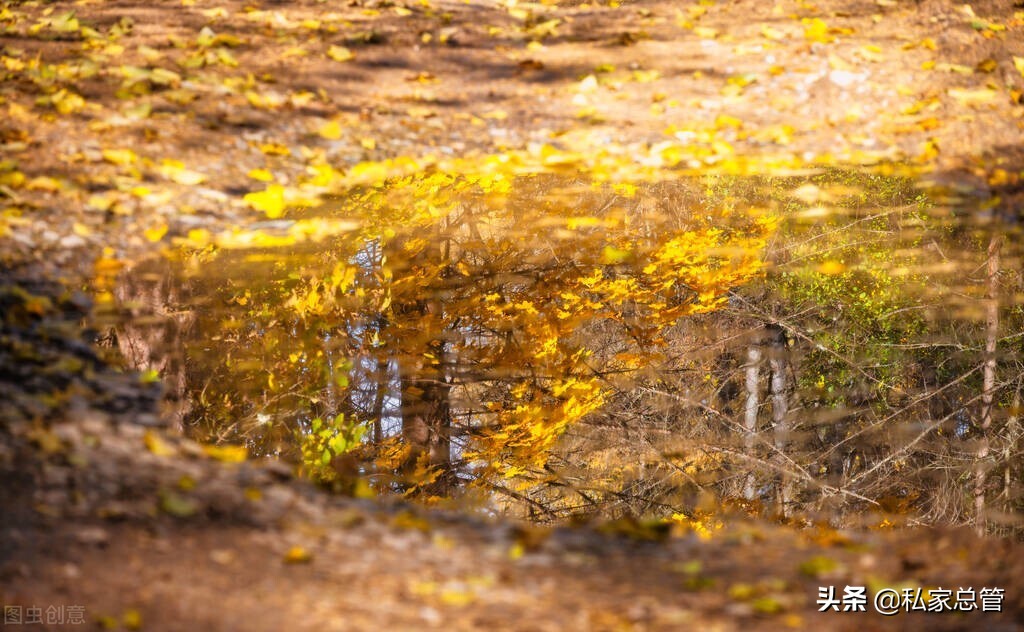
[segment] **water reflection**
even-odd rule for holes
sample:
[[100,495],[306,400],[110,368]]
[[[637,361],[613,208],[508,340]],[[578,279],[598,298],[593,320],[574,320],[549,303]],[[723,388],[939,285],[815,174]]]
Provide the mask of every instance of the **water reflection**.
[[[566,176],[475,177],[417,176],[352,191],[311,214],[257,227],[263,247],[183,247],[164,260],[142,263],[123,278],[117,297],[133,316],[116,326],[126,364],[159,371],[184,431],[202,441],[244,442],[252,453],[291,460],[310,476],[351,491],[397,491],[425,498],[471,496],[498,510],[545,521],[588,515],[695,518],[713,502],[790,517],[809,516],[845,525],[916,521],[966,523],[980,510],[995,529],[1016,525],[1020,507],[1021,277],[1019,227],[998,217],[998,199],[882,172],[831,170],[786,177],[698,176],[653,184],[602,183]],[[320,219],[342,220],[346,227],[295,243],[293,223]]]

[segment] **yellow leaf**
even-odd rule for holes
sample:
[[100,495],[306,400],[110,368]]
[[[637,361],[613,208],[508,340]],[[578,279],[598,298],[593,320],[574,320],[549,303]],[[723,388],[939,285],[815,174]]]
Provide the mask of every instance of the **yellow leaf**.
[[723,114],[716,117],[715,124],[716,128],[721,129],[729,128],[738,129],[742,126],[742,121],[739,119],[729,115]]
[[130,149],[104,149],[101,153],[104,160],[112,164],[120,166],[131,165],[136,163],[138,159],[137,155]]
[[245,461],[248,455],[247,449],[243,446],[227,445],[215,446],[217,445],[204,445],[202,449],[205,454],[218,461],[226,463],[240,463]]
[[27,433],[28,438],[46,454],[54,454],[64,451],[64,446],[63,441],[51,430],[41,427],[35,427]]
[[436,111],[430,108],[421,106],[413,106],[408,109],[407,113],[410,117],[417,118],[431,118],[437,115]]
[[274,180],[273,174],[269,171],[265,169],[253,169],[248,172],[247,176],[255,180],[265,182],[270,182]]
[[148,118],[152,112],[152,106],[148,103],[138,103],[140,104],[125,107],[122,111],[125,116],[131,119],[138,120]]
[[154,68],[149,76],[149,80],[158,85],[170,85],[180,83],[181,77],[178,73],[162,68]]
[[440,594],[440,600],[445,604],[451,606],[460,607],[468,605],[476,601],[476,597],[474,593],[464,590],[453,588],[444,588]]
[[266,155],[287,156],[291,154],[291,152],[288,147],[279,143],[270,142],[258,144],[260,151]]
[[55,192],[61,190],[61,182],[51,177],[39,176],[28,181],[25,189],[37,191]]
[[122,622],[125,628],[129,630],[139,630],[142,626],[142,617],[138,610],[132,609],[127,609],[122,615]]
[[70,32],[79,31],[80,25],[75,15],[74,11],[63,14],[51,20],[49,25],[52,30],[59,32]]
[[975,105],[993,102],[998,94],[996,90],[987,88],[977,89],[968,89],[952,88],[948,90],[948,95],[963,105]]
[[173,456],[178,453],[177,449],[172,445],[164,440],[159,435],[152,431],[147,431],[144,436],[144,444],[148,451],[157,456],[163,457],[166,456]]
[[287,552],[284,557],[284,562],[290,564],[295,564],[308,563],[312,561],[312,554],[306,549],[300,546],[292,546]]
[[846,266],[840,262],[832,260],[825,262],[818,266],[817,271],[822,274],[829,275],[836,275],[840,274],[846,270]]
[[151,47],[144,45],[140,45],[137,49],[138,53],[142,56],[149,62],[154,62],[160,59],[163,55],[160,51]]
[[144,230],[144,235],[150,242],[159,242],[166,234],[168,230],[168,226],[165,224],[161,224],[161,225]]
[[225,48],[217,48],[216,53],[217,59],[224,65],[230,67],[236,67],[240,64],[235,57]]
[[110,193],[92,194],[86,201],[86,206],[91,209],[99,211],[106,211],[111,209],[115,202]]
[[613,246],[606,246],[602,252],[602,263],[608,265],[613,265],[620,264],[629,259],[632,254],[630,250],[617,248]]
[[341,138],[342,134],[342,128],[339,122],[332,120],[321,125],[317,133],[323,138],[330,140],[337,140]]
[[355,56],[349,49],[341,46],[333,45],[328,50],[326,54],[331,59],[340,62],[346,62],[352,60]]
[[828,25],[822,20],[818,18],[805,18],[801,21],[804,25],[804,36],[808,41],[824,43],[831,43],[835,38],[830,34]]
[[998,67],[998,63],[994,59],[990,58],[986,58],[978,63],[975,67],[976,70],[983,73],[991,73],[995,71]]
[[244,196],[244,201],[256,210],[264,212],[268,218],[273,219],[281,217],[285,208],[284,191],[284,187],[277,184],[270,184],[265,191],[250,193]]
[[597,78],[592,74],[587,76],[582,80],[579,83],[576,88],[579,93],[586,93],[595,91],[599,86]]
[[192,186],[200,184],[206,180],[206,176],[202,173],[185,168],[184,164],[179,161],[171,159],[163,159],[159,171],[162,176],[179,184],[188,186]]
[[658,80],[661,75],[659,70],[634,70],[631,75],[633,81],[640,83],[648,83]]
[[934,65],[934,68],[939,71],[951,72],[964,75],[970,75],[974,74],[974,68],[967,66],[958,64],[946,63],[939,63]]
[[870,62],[877,63],[884,60],[880,47],[873,45],[866,45],[859,49],[858,54],[864,59]]
[[1019,73],[1024,77],[1024,57],[1020,57],[1014,56],[1013,58],[1014,66]]
[[15,170],[4,173],[0,173],[0,185],[7,186],[14,188],[19,188],[25,184],[26,178],[22,172]]
[[514,560],[512,561],[522,558],[525,553],[525,548],[523,544],[519,542],[515,542],[509,549],[507,554],[509,559]]

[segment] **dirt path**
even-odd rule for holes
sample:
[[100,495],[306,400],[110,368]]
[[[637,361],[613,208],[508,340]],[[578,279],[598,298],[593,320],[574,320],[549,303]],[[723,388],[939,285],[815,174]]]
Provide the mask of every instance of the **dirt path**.
[[[969,532],[913,531],[852,534],[823,529],[799,530],[739,520],[707,537],[683,530],[665,531],[630,523],[615,523],[594,529],[539,529],[410,506],[329,497],[290,479],[278,466],[253,462],[231,465],[215,461],[186,441],[167,439],[158,455],[142,448],[146,433],[132,424],[107,427],[94,418],[81,434],[62,432],[72,461],[93,463],[94,468],[47,463],[37,473],[34,497],[18,496],[19,485],[5,485],[1,548],[0,594],[5,604],[23,607],[79,606],[103,629],[190,630],[415,630],[515,630],[836,629],[1018,629],[1024,560],[1019,543],[976,540]],[[925,613],[888,618],[872,613],[817,613],[819,586],[883,588],[1004,588],[1003,612]]]
[[641,155],[667,141],[682,146],[671,159],[700,169],[779,169],[824,162],[912,161],[944,171],[974,172],[974,179],[1019,193],[1023,125],[1021,100],[1024,15],[1007,0],[961,5],[945,2],[710,2],[685,5],[665,2],[526,4],[480,2],[350,3],[342,6],[303,1],[268,5],[190,0],[182,3],[5,4],[2,15],[4,62],[1,186],[7,199],[0,225],[6,259],[61,269],[106,246],[125,259],[196,229],[229,225],[255,215],[243,197],[273,184],[292,187],[327,163],[340,170],[364,161],[462,155],[547,144],[582,152],[616,149]]
[[[102,277],[194,230],[214,231],[274,215],[245,196],[273,190],[296,195],[329,164],[341,174],[366,161],[491,153],[549,144],[571,152],[622,151],[646,160],[673,143],[673,165],[729,171],[795,169],[813,163],[903,161],[1001,195],[1011,211],[1021,212],[1024,132],[1024,10],[1010,2],[764,2],[498,4],[489,2],[269,3],[186,0],[172,3],[96,2],[0,3],[0,255],[7,277],[20,283]],[[47,402],[37,414],[53,423],[32,423],[25,406],[3,406],[0,440],[0,602],[16,606],[82,605],[90,627],[151,630],[588,629],[1019,629],[1024,557],[1018,544],[974,541],[967,533],[819,534],[741,522],[705,540],[683,532],[641,543],[652,532],[634,525],[618,525],[630,538],[577,529],[543,533],[459,517],[322,497],[271,465],[222,463],[185,442],[139,426],[154,402],[79,348],[40,354],[37,367],[62,367],[54,374],[104,403]],[[896,616],[817,614],[817,588],[851,584],[878,587],[1004,587],[1003,613]],[[4,367],[26,362],[12,342],[32,329],[36,348],[71,339],[82,306],[71,297],[46,303],[6,293]],[[7,370],[0,383],[22,389],[24,376]],[[39,286],[38,295],[56,297],[60,291]]]

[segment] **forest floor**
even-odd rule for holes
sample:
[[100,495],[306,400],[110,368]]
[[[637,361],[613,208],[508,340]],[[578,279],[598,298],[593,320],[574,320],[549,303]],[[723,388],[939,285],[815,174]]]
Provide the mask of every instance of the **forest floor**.
[[[1020,629],[1024,607],[1024,551],[1014,542],[975,539],[969,532],[916,529],[845,533],[737,520],[707,538],[691,532],[659,533],[638,525],[546,530],[413,507],[325,496],[271,463],[232,463],[160,428],[152,387],[104,365],[78,331],[92,299],[68,290],[109,276],[193,231],[220,231],[276,212],[266,195],[285,198],[328,163],[340,172],[366,161],[471,156],[548,144],[578,152],[656,147],[666,139],[693,148],[682,159],[696,168],[771,170],[818,164],[910,163],[961,190],[1002,197],[1003,207],[1020,217],[1024,203],[1024,8],[1012,2],[791,1],[564,3],[420,2],[253,2],[206,0],[158,3],[78,1],[0,3],[0,306],[0,506],[0,602],[27,617],[33,608],[82,606],[90,627],[157,630],[548,629]],[[818,586],[1004,588],[1003,612],[899,615],[817,612]]]

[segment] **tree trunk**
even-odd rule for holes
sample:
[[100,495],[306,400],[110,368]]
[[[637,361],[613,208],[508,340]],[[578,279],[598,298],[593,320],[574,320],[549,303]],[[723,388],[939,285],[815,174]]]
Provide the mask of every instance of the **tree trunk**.
[[[426,282],[417,290],[423,293],[397,308],[406,324],[404,339],[396,341],[403,354],[398,359],[401,389],[402,436],[410,451],[402,470],[402,475],[408,478],[419,469],[428,468],[438,473],[428,485],[411,477],[408,482],[419,485],[426,493],[441,495],[449,491],[454,481],[451,472],[451,450],[450,446],[451,422],[449,394],[450,388],[445,362],[444,321],[443,303],[433,283]],[[428,268],[439,263],[444,256],[437,244],[430,244],[410,263],[410,273],[414,274],[421,265]]]
[[1011,405],[1011,414],[1006,423],[1004,434],[1006,441],[1003,452],[1004,469],[1003,476],[1003,489],[1001,493],[1005,507],[1005,511],[1010,512],[1011,493],[1013,478],[1013,465],[1015,461],[1017,450],[1017,443],[1022,433],[1018,415],[1021,405],[1020,384],[1019,380]]
[[[754,459],[756,436],[758,428],[757,420],[760,401],[759,396],[760,366],[762,359],[762,354],[759,340],[751,343],[748,349],[745,367],[745,387],[747,395],[744,416],[744,442],[746,455]],[[756,496],[756,478],[754,469],[751,467],[745,478],[743,489],[743,495],[746,500],[753,501]]]
[[979,426],[980,436],[979,446],[976,455],[974,478],[974,496],[975,530],[979,536],[984,535],[986,530],[984,514],[985,510],[985,491],[988,466],[986,462],[989,454],[989,431],[991,427],[995,396],[996,372],[996,354],[999,323],[999,287],[998,278],[1000,263],[1001,236],[993,234],[988,249],[988,286],[986,306],[986,328],[985,361],[983,369],[983,387]]
[[450,436],[451,424],[449,394],[450,387],[441,364],[444,344],[439,341],[431,341],[428,346],[431,357],[410,357],[400,362],[401,372],[401,396],[402,436],[411,451],[403,469],[403,474],[409,477],[420,465],[441,469],[435,481],[425,487],[432,493],[442,493],[448,489],[450,469]]
[[375,378],[376,386],[372,415],[373,423],[373,441],[375,445],[380,445],[383,441],[383,419],[384,403],[388,385],[388,359],[382,355],[377,361]]
[[792,497],[791,482],[784,472],[786,465],[785,455],[788,443],[789,427],[788,412],[789,382],[788,377],[789,365],[787,341],[784,330],[775,324],[767,327],[766,340],[769,350],[770,387],[774,443],[776,449],[775,460],[779,468],[778,501],[780,515],[788,518]]
[[335,373],[335,355],[330,332],[321,331],[319,335],[321,340],[321,346],[324,356],[326,365],[325,380],[326,384],[325,403],[326,409],[325,416],[329,417],[333,417],[339,412],[339,408],[337,394],[337,383]]

